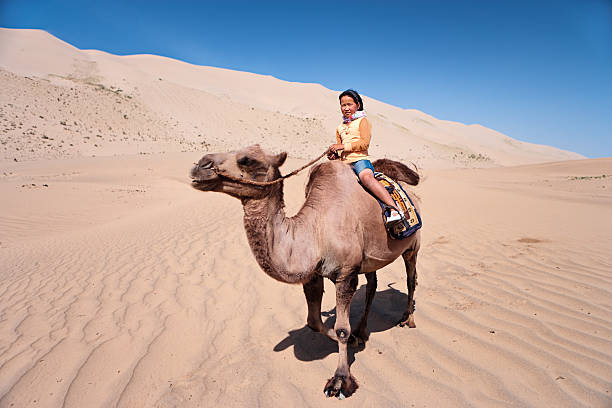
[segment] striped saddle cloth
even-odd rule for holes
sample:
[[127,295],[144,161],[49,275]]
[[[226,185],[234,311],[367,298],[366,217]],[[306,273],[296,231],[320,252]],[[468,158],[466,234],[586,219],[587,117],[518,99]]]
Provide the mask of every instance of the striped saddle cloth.
[[[420,216],[410,198],[399,183],[379,172],[375,172],[374,176],[387,190],[395,202],[397,207],[403,211],[404,216],[401,222],[397,222],[391,225],[387,225],[385,214],[383,214],[383,221],[390,236],[395,239],[403,239],[409,237],[422,227],[422,221]],[[385,204],[378,200],[378,201],[384,211],[388,208]]]

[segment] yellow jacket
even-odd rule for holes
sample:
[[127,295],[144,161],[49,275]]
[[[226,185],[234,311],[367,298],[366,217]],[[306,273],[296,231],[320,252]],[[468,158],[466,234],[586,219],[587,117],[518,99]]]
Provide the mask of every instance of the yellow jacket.
[[336,130],[336,139],[338,144],[344,144],[344,149],[341,155],[341,160],[351,163],[361,160],[370,160],[368,152],[371,136],[371,125],[366,117],[362,117],[347,123],[343,123],[338,126]]

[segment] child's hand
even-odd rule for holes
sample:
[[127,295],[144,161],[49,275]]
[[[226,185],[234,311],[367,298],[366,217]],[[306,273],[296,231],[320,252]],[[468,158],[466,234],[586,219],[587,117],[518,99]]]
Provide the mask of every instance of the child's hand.
[[328,150],[334,153],[335,153],[339,150],[344,150],[344,148],[343,144],[332,144],[329,148]]
[[333,144],[328,148],[328,152],[327,157],[330,160],[335,160],[339,158],[340,157],[339,152],[339,150],[343,150],[344,146],[341,144]]

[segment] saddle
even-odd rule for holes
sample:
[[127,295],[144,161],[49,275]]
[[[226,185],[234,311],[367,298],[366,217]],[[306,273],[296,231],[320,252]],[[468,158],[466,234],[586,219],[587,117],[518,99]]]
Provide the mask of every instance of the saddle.
[[386,221],[387,212],[391,210],[387,205],[377,199],[383,211],[383,221],[388,232],[392,238],[400,240],[409,237],[422,227],[422,221],[420,216],[410,198],[406,193],[400,184],[382,173],[378,172],[374,172],[375,177],[387,190],[394,201],[397,208],[401,210],[404,214],[401,221],[388,225]]

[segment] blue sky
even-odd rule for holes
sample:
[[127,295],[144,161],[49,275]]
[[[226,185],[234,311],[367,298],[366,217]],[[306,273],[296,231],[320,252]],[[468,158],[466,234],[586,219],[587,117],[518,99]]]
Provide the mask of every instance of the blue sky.
[[161,55],[194,63],[271,75],[284,80],[319,83],[333,90],[353,88],[368,96],[403,108],[418,109],[441,119],[481,124],[523,141],[551,145],[593,157],[612,157],[612,0],[538,1],[505,0],[461,1],[457,0],[385,1],[308,1],[304,2],[272,1],[85,1],[0,0],[0,26],[12,28],[40,28],[81,49],[99,49],[118,55],[145,53]]

